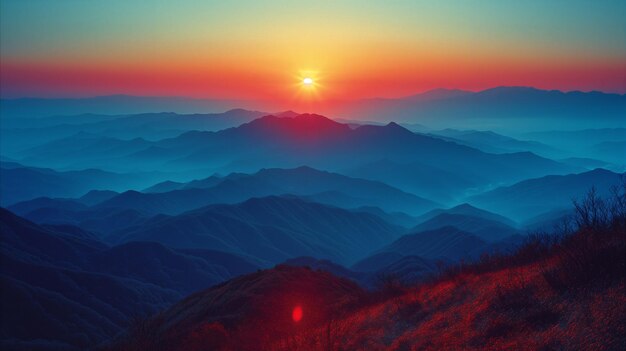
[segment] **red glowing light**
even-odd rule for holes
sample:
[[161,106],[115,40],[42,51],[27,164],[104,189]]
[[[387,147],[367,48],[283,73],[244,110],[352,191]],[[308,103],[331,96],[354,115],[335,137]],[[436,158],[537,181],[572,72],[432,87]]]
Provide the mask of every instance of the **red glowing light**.
[[292,314],[292,318],[294,322],[298,322],[302,319],[303,315],[303,311],[301,307],[302,306],[297,306],[293,309]]

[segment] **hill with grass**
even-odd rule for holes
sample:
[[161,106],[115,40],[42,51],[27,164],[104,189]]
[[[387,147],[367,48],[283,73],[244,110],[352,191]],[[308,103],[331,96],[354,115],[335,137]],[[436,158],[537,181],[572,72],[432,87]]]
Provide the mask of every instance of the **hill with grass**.
[[326,272],[297,267],[280,266],[242,277],[193,295],[150,319],[140,321],[107,350],[403,350],[619,350],[625,347],[626,280],[626,188],[612,199],[602,200],[594,192],[576,206],[575,231],[532,237],[512,254],[495,254],[483,257],[474,263],[451,266],[424,282],[412,286],[386,279],[378,291],[365,292],[353,284]]

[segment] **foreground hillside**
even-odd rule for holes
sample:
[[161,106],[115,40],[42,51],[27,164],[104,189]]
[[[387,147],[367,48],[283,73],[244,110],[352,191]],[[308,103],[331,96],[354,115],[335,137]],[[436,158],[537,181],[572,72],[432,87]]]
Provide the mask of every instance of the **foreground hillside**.
[[211,250],[175,250],[151,242],[134,242],[111,247],[99,241],[90,233],[72,226],[39,226],[0,208],[0,307],[0,350],[84,350],[109,340],[125,329],[131,316],[150,314],[167,307],[189,294],[233,277],[256,270],[256,265],[237,255]]
[[512,255],[484,257],[479,263],[452,268],[427,283],[406,287],[389,278],[381,279],[382,287],[378,292],[364,292],[354,284],[326,273],[301,268],[281,266],[242,277],[193,295],[152,318],[138,323],[110,350],[461,350],[622,350],[626,345],[626,266],[626,198],[623,193],[610,202],[602,201],[593,194],[584,202],[577,204],[576,231],[558,236],[535,237]]

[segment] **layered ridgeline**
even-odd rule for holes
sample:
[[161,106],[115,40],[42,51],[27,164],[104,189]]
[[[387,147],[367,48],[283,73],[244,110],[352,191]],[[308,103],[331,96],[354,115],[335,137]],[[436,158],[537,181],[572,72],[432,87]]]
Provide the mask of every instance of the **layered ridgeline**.
[[[408,255],[371,267],[353,267],[352,271],[329,261],[310,258],[292,259],[298,256],[311,256],[348,264],[390,243],[402,234],[403,230],[370,213],[349,211],[294,198],[270,197],[250,200],[236,205],[214,205],[175,216],[157,216],[127,231],[118,231],[117,236],[102,238],[100,233],[91,232],[69,225],[38,225],[16,216],[5,210],[1,210],[3,297],[13,303],[3,305],[3,347],[21,349],[41,348],[82,349],[110,339],[126,327],[135,317],[148,315],[166,307],[188,294],[245,273],[286,260],[292,266],[312,266],[331,271],[368,287],[376,287],[378,276],[391,274],[413,282],[438,271],[437,260]],[[363,289],[346,282],[355,292]],[[30,328],[33,322],[42,327]]]
[[308,167],[300,167],[293,169],[263,169],[253,174],[244,174],[236,173],[222,178],[214,177],[182,184],[169,184],[169,188],[177,188],[174,190],[156,193],[154,189],[164,185],[158,184],[148,189],[148,193],[129,192],[121,194],[97,205],[98,208],[117,207],[129,207],[152,213],[175,214],[204,205],[216,203],[236,203],[252,197],[289,194],[308,197],[317,201],[348,208],[354,208],[367,205],[380,207],[389,211],[401,211],[414,214],[423,212],[436,206],[434,202],[400,190],[380,182],[348,177],[335,173],[319,171]]
[[389,224],[377,216],[367,213],[350,211],[294,198],[274,197],[254,198],[236,205],[213,205],[195,210],[173,217],[161,216],[156,217],[138,227],[116,233],[108,239],[120,242],[131,241],[157,241],[173,247],[190,247],[211,248],[242,253],[270,262],[277,263],[289,258],[300,256],[310,256],[329,259],[342,263],[350,263],[383,244],[395,239],[403,232],[402,228]]
[[1,346],[4,350],[65,349],[87,349],[109,340],[127,327],[133,316],[149,315],[179,300],[190,293],[236,276],[256,270],[258,266],[254,259],[214,250],[175,250],[153,242],[135,242],[111,247],[97,239],[94,234],[72,226],[40,226],[0,209],[0,246],[2,290]]
[[268,114],[263,112],[234,109],[223,113],[205,114],[147,113],[127,115],[109,115],[87,114],[52,116],[47,116],[34,119],[15,119],[7,118],[1,129],[4,137],[0,144],[3,148],[3,153],[9,157],[19,155],[27,149],[29,153],[41,150],[39,146],[53,141],[58,150],[68,148],[77,143],[96,143],[104,141],[114,143],[118,140],[125,140],[134,139],[138,144],[145,140],[156,140],[176,136],[185,132],[194,130],[209,131],[214,131],[237,126]]
[[327,109],[330,115],[339,115],[355,119],[374,120],[391,120],[404,122],[425,124],[436,128],[450,128],[450,126],[463,126],[478,129],[491,129],[495,127],[510,131],[527,129],[538,121],[547,129],[559,129],[565,124],[575,129],[623,126],[619,121],[626,113],[626,94],[609,94],[596,91],[592,92],[544,90],[528,87],[496,87],[476,92],[444,89],[437,89],[416,95],[393,99],[368,99],[340,104]]
[[[475,233],[448,226],[392,238],[400,233],[375,215],[344,210],[294,198],[269,197],[231,205],[215,205],[171,217],[159,214],[119,241],[141,239],[196,244],[205,225],[216,235],[207,241],[233,243],[227,250],[175,249],[153,242],[132,241],[115,246],[101,242],[97,234],[67,225],[38,225],[1,210],[3,298],[12,304],[2,304],[3,349],[83,349],[111,339],[134,320],[127,339],[122,339],[121,349],[191,350],[209,347],[232,349],[279,349],[286,339],[315,344],[332,342],[350,349],[365,342],[394,350],[397,342],[417,343],[425,332],[430,340],[446,340],[480,348],[487,343],[500,343],[504,334],[515,345],[533,334],[534,345],[568,345],[573,341],[563,336],[592,328],[603,345],[618,345],[618,319],[622,312],[618,292],[623,289],[623,224],[607,225],[606,217],[588,218],[594,226],[552,246],[555,240],[532,242],[514,256],[497,256],[433,284],[402,287],[397,281],[418,282],[438,272],[455,259],[471,260],[483,248],[489,249],[507,241],[492,233],[481,237],[482,226],[474,227],[477,221],[506,228],[512,220],[468,205],[432,211],[419,218],[422,224],[439,225],[442,216],[459,216],[472,218],[455,223]],[[312,259],[288,260],[294,266],[310,265],[346,277],[353,282],[304,268],[279,267],[236,279],[180,300],[186,294],[253,270],[268,263],[240,252],[270,243],[296,256],[300,247],[317,248],[313,255],[324,255],[323,250],[341,248],[339,260],[365,254],[375,240],[380,242],[374,253],[347,270],[331,262]],[[452,329],[466,330],[467,334],[433,336],[434,331],[449,330],[431,324],[443,318]],[[459,310],[470,308],[476,320],[468,326],[455,319]],[[607,312],[596,319],[577,318],[578,312],[591,309]],[[176,301],[181,301],[152,320],[132,319],[172,305]],[[358,330],[379,328],[382,334],[401,332],[398,338],[387,338],[378,333],[359,334]],[[595,292],[612,298],[616,306],[598,305]],[[356,285],[355,281],[384,289],[373,295]],[[303,312],[302,324],[292,321],[292,310],[298,306]],[[481,320],[500,320],[494,328],[482,328]],[[619,201],[595,202],[598,206],[619,206]],[[624,215],[610,208],[591,213]],[[220,228],[232,226],[233,232],[226,233]],[[303,245],[292,247],[293,237]],[[584,255],[580,258],[570,256],[573,251]],[[584,258],[584,266],[572,264]],[[413,322],[418,329],[405,328]],[[597,328],[600,322],[610,329]],[[250,246],[235,247],[249,242]],[[231,235],[245,233],[238,238]]]
[[240,203],[212,205],[173,216],[161,215],[149,216],[133,210],[101,208],[93,209],[83,208],[76,210],[69,208],[66,201],[53,201],[55,208],[47,207],[31,210],[26,207],[33,202],[17,206],[13,210],[27,210],[27,216],[41,223],[67,223],[95,230],[100,239],[112,244],[117,244],[130,241],[153,241],[179,248],[208,248],[249,255],[265,262],[277,263],[289,258],[300,256],[311,256],[330,259],[343,263],[349,263],[401,235],[406,229],[387,222],[376,215],[360,211],[351,211],[292,197],[272,197],[253,198]]
[[553,175],[532,179],[525,180],[509,186],[501,187],[472,197],[467,200],[480,207],[494,211],[512,218],[524,221],[539,215],[557,210],[569,209],[573,200],[581,197],[593,186],[601,197],[609,196],[612,188],[618,187],[626,176],[626,173],[617,173],[602,169],[597,169],[592,171],[577,174],[561,175]]
[[[343,176],[339,174],[320,171],[307,167],[299,167],[294,169],[265,169],[253,174],[234,173],[224,177],[214,176],[185,183],[166,181],[150,187],[142,192],[128,191],[121,193],[110,191],[91,191],[79,198],[63,197],[56,198],[44,197],[17,203],[10,206],[14,211],[23,214],[44,207],[60,209],[85,209],[90,206],[94,209],[132,209],[148,214],[175,214],[210,204],[223,203],[237,203],[253,197],[273,195],[295,195],[308,198],[315,201],[345,208],[356,208],[366,206],[378,207],[387,211],[419,214],[435,207],[436,203],[379,182]],[[71,195],[93,183],[89,176],[79,172],[86,177],[83,182],[66,183],[77,190],[61,188],[62,180],[55,174],[48,174],[46,179],[50,180],[50,192]],[[7,186],[19,185],[16,189],[25,187],[31,189],[31,194],[38,189],[29,187],[29,178],[14,177],[9,174],[7,181],[21,182],[25,184],[7,184]],[[16,199],[17,190],[7,193],[7,197]],[[41,187],[45,188],[49,184],[43,183]],[[40,178],[35,178],[32,182],[38,182]],[[23,192],[20,196],[26,196]]]
[[[615,128],[615,113],[622,111],[623,95],[551,92],[502,88],[476,93],[440,90],[395,101],[370,101],[396,121],[418,110],[430,114],[419,121],[407,118],[401,123],[363,123],[289,111],[272,115],[254,111],[232,110],[222,114],[185,115],[170,113],[111,115],[93,109],[91,114],[46,117],[37,100],[21,107],[25,116],[3,116],[0,167],[0,207],[0,244],[3,299],[1,349],[88,349],[115,339],[115,348],[131,350],[186,349],[390,349],[521,348],[526,341],[534,349],[569,349],[588,341],[577,337],[592,329],[597,345],[619,346],[622,278],[616,272],[623,267],[623,233],[611,226],[584,228],[573,236],[562,223],[578,213],[570,205],[595,185],[595,195],[607,196],[615,185],[623,184],[623,128]],[[539,132],[513,128],[520,121],[572,110],[561,104],[574,98],[586,101],[569,120],[572,129],[585,124],[582,114],[594,112],[596,128],[611,124],[614,128]],[[527,241],[526,232],[556,228],[569,236],[532,241],[514,256],[507,256]],[[498,112],[522,104],[521,114],[503,115]],[[485,130],[496,121],[510,129]],[[580,139],[583,146],[572,146],[571,138]],[[19,100],[7,109],[18,113]]]
[[[22,151],[16,156],[21,160],[27,160],[29,165],[60,168],[96,168],[129,174],[149,172],[153,179],[176,181],[204,177],[215,172],[226,174],[233,172],[255,172],[262,168],[294,168],[302,165],[347,174],[353,177],[377,180],[435,201],[449,202],[463,196],[468,192],[503,183],[508,184],[528,178],[552,174],[562,174],[583,170],[582,168],[550,160],[528,152],[493,154],[428,135],[414,133],[394,123],[383,126],[366,125],[354,127],[317,115],[304,114],[292,117],[266,116],[240,126],[215,132],[192,131],[174,138],[152,141],[137,138],[129,140],[101,136],[81,135],[52,142]],[[109,189],[103,181],[92,185],[96,188]],[[142,188],[152,185],[147,180]],[[42,191],[39,196],[51,196]]]
[[140,321],[107,350],[277,350],[361,349],[392,350],[422,349],[427,350],[456,349],[476,350],[545,349],[580,349],[619,350],[625,345],[623,318],[626,308],[623,291],[626,283],[624,254],[626,250],[626,195],[623,188],[616,199],[600,203],[595,194],[588,197],[577,217],[578,229],[560,238],[548,237],[531,239],[511,255],[496,255],[483,258],[480,263],[454,267],[427,283],[405,286],[388,279],[382,279],[382,289],[375,294],[366,292],[350,282],[325,272],[299,267],[281,266],[241,277],[191,296],[152,318]]
[[[436,89],[405,97],[385,99],[380,98],[344,101],[317,107],[329,115],[364,121],[389,120],[424,124],[442,128],[461,125],[483,129],[502,124],[495,121],[503,118],[517,123],[510,124],[510,128],[526,128],[539,118],[548,129],[559,129],[563,121],[574,122],[574,128],[580,129],[601,126],[614,126],[619,124],[619,118],[626,113],[626,95],[598,92],[543,90],[530,87],[501,86],[474,92],[455,89]],[[144,97],[116,95],[77,99],[0,99],[0,111],[12,124],[6,127],[23,127],[32,125],[32,118],[75,115],[89,113],[104,119],[148,112],[174,111],[180,114],[195,114],[207,111],[225,111],[236,107],[251,108],[254,103],[244,101],[222,100],[211,100],[159,97]],[[56,125],[73,121],[66,119],[50,120],[49,125]],[[267,110],[257,104],[257,109]]]
[[[516,224],[508,218],[465,204],[448,209],[436,209],[416,218],[419,224],[408,230],[408,234],[404,235],[354,264],[351,268],[357,271],[374,272],[392,272],[407,281],[418,280],[423,277],[424,273],[435,270],[437,266],[441,266],[462,260],[471,262],[486,253],[501,252],[508,252],[524,241],[523,231],[518,229]],[[408,276],[404,276],[402,270],[393,270],[392,267],[410,263],[412,268],[407,271]]]
[[[63,223],[77,225],[92,231],[100,232],[104,236],[128,227],[140,225],[154,215],[161,214],[175,215],[212,204],[235,204],[255,197],[276,196],[293,197],[297,196],[310,202],[317,202],[352,210],[358,212],[372,213],[391,222],[405,226],[410,226],[416,223],[414,218],[400,211],[414,214],[421,213],[436,206],[433,202],[405,192],[379,182],[353,178],[333,173],[319,171],[306,167],[301,167],[294,169],[265,169],[253,174],[233,174],[223,177],[212,177],[187,183],[178,183],[170,182],[158,184],[143,192],[131,191],[120,193],[109,191],[92,191],[79,198],[39,198],[15,204],[9,207],[14,212],[40,223]],[[162,187],[164,192],[153,192]]]
[[122,173],[110,172],[97,169],[85,169],[73,171],[58,171],[48,168],[44,168],[25,166],[19,163],[0,161],[0,204],[5,207],[12,205],[18,202],[29,200],[40,197],[57,197],[72,198],[79,197],[95,189],[102,189],[122,191],[139,187],[158,179],[158,175],[148,172]]

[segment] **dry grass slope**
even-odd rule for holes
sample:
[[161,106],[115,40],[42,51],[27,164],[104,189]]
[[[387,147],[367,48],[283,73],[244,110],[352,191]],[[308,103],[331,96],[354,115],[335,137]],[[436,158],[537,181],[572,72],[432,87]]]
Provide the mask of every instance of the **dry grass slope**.
[[[626,350],[626,182],[624,187],[615,190],[613,199],[602,200],[592,190],[584,201],[576,203],[575,230],[566,229],[558,235],[533,237],[514,254],[485,256],[478,262],[451,268],[429,282],[409,287],[396,286],[389,290],[351,300],[350,304],[341,304],[341,294],[332,295],[333,313],[326,312],[310,323],[288,323],[271,307],[280,305],[280,301],[263,300],[264,296],[256,296],[254,301],[265,307],[241,315],[236,321],[205,316],[205,322],[186,325],[183,333],[178,328],[185,323],[174,324],[157,336],[151,328],[135,328],[113,350],[149,350],[139,342],[147,336],[156,340],[168,340],[168,343],[152,343],[151,350],[461,350]],[[326,273],[308,272],[305,279],[318,279],[317,274],[325,274],[323,279],[332,281]],[[346,298],[356,296],[353,290],[344,290]],[[317,304],[324,304],[324,297],[320,294]],[[150,326],[156,319],[141,325]],[[260,279],[263,273],[251,278]],[[175,340],[167,335],[178,335]]]

